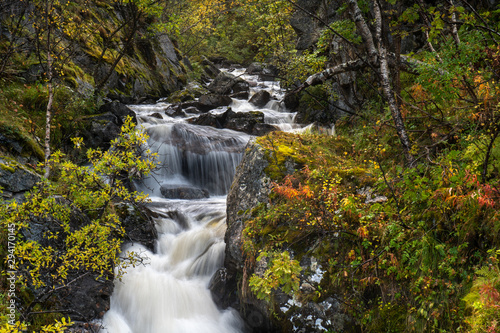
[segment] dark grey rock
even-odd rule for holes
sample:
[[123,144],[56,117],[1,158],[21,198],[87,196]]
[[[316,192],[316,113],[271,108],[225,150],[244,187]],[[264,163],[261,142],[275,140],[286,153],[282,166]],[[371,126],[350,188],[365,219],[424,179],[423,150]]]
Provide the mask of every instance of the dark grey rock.
[[250,98],[249,102],[254,105],[260,108],[264,107],[270,100],[271,96],[269,92],[265,90],[259,90]]
[[222,72],[215,66],[215,64],[207,58],[205,57],[203,57],[203,59],[201,63],[204,71],[209,77],[214,78]]
[[249,92],[247,91],[241,91],[243,92],[233,93],[235,94],[230,94],[229,97],[237,99],[241,99],[246,100],[249,98]]
[[184,111],[182,110],[182,106],[179,104],[175,104],[168,106],[165,110],[165,114],[169,116],[170,117],[185,117],[186,115]]
[[252,75],[256,75],[261,74],[264,68],[264,66],[262,63],[258,62],[253,62],[247,67],[246,72],[247,74]]
[[107,103],[103,105],[99,108],[99,113],[108,113],[108,112],[116,116],[116,120],[115,122],[118,126],[122,125],[126,117],[132,117],[132,118],[135,123],[137,122],[136,117],[134,112],[124,104],[118,101],[112,101],[114,102]]
[[254,127],[258,124],[264,123],[264,114],[258,111],[246,112],[238,112],[228,111],[226,115],[226,119],[225,128],[247,133],[248,134],[253,134]]
[[224,95],[245,91],[249,91],[249,84],[244,80],[229,73],[221,72],[208,87],[209,90],[215,94]]
[[214,94],[206,94],[208,95],[203,95],[199,98],[200,108],[203,111],[208,111],[217,108],[217,107],[226,106],[230,105],[232,103],[232,99],[229,97],[224,95]]
[[184,109],[184,112],[194,114],[198,114],[202,112],[197,108],[193,106],[191,106]]
[[207,190],[189,186],[183,185],[162,185],[160,189],[161,193],[164,198],[175,199],[188,199],[186,200],[209,198],[209,193]]
[[153,117],[159,119],[163,119],[163,116],[159,113],[155,112],[157,113],[150,114],[149,117]]
[[33,186],[41,180],[40,176],[34,172],[29,170],[24,166],[15,161],[0,158],[0,186],[6,191],[12,194],[24,192],[29,190],[33,188]]

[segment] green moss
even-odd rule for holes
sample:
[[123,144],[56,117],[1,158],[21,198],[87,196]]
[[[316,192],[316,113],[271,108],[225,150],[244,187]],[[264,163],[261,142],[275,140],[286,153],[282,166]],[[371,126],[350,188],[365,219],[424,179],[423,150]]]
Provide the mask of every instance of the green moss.
[[0,168],[3,170],[7,171],[11,173],[14,173],[16,169],[9,164],[1,163],[0,164]]

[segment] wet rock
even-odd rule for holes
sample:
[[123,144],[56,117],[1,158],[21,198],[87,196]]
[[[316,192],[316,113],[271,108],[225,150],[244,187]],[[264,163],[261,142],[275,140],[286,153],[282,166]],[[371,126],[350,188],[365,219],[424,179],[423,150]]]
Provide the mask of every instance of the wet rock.
[[254,62],[247,67],[246,72],[247,74],[252,75],[259,75],[259,80],[264,81],[274,81],[275,79],[278,75],[278,68],[275,66],[269,64],[265,64],[258,62]]
[[272,131],[277,130],[275,126],[264,123],[264,115],[261,111],[241,112],[234,112],[230,108],[223,113],[217,114],[207,113],[203,114],[196,118],[189,119],[188,122],[196,125],[209,126],[217,128],[225,128],[257,136],[264,135]]
[[160,189],[161,193],[164,198],[175,199],[188,199],[186,200],[209,198],[209,193],[207,190],[189,186],[183,185],[162,185]]
[[196,118],[186,120],[190,123],[194,125],[209,126],[216,128],[224,128],[225,122],[225,118],[224,114],[219,114],[205,113]]
[[209,94],[210,92],[209,90],[203,87],[196,83],[191,82],[183,89],[175,92],[170,95],[167,99],[168,101],[173,103],[191,101],[196,99],[205,94]]
[[224,95],[214,94],[209,94],[207,95],[203,95],[199,98],[200,108],[203,111],[208,111],[222,106],[226,106],[230,105],[232,101],[230,97]]
[[164,111],[167,116],[172,117],[185,117],[186,115],[184,111],[182,110],[182,106],[178,104],[174,104],[169,106]]
[[259,75],[259,80],[266,81],[274,81],[278,75],[278,68],[275,66],[271,65],[267,65]]
[[257,123],[253,128],[251,134],[255,136],[263,136],[271,132],[280,130],[279,128],[271,124],[261,123]]
[[226,121],[224,125],[226,128],[242,132],[249,134],[253,134],[254,127],[260,123],[264,123],[264,114],[258,111],[246,112],[234,112],[230,110],[226,112]]
[[300,96],[292,92],[293,93],[287,93],[284,98],[284,103],[286,108],[292,111],[293,111],[299,106],[300,100]]
[[125,231],[127,240],[135,243],[139,243],[154,251],[157,235],[158,237],[153,218],[158,216],[158,214],[143,206],[135,207],[128,204],[120,203],[115,205],[115,208]]
[[237,99],[248,100],[249,96],[249,92],[247,91],[243,91],[241,92],[240,92],[229,95],[229,97]]
[[163,116],[159,113],[155,112],[157,113],[154,113],[150,115],[149,116],[149,117],[153,117],[159,119],[163,119]]
[[249,84],[244,80],[229,73],[221,72],[208,87],[210,91],[216,94],[222,95],[226,95],[240,92],[249,91]]
[[249,102],[254,105],[260,108],[264,107],[270,100],[271,96],[269,92],[265,90],[261,90],[257,92],[250,98]]
[[194,114],[198,114],[202,112],[197,108],[193,106],[191,106],[184,109],[184,112]]

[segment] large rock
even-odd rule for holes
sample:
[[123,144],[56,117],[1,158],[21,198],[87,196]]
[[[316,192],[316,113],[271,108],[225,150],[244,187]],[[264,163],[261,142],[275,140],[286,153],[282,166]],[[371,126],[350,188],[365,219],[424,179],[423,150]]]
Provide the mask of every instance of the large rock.
[[203,114],[196,118],[189,119],[188,122],[192,124],[204,126],[209,126],[217,128],[225,128],[234,130],[257,136],[261,136],[273,131],[278,130],[278,128],[272,125],[264,123],[264,115],[261,111],[239,112],[235,112],[230,109],[220,114],[207,113]]
[[234,130],[247,133],[248,134],[253,134],[253,130],[256,125],[264,123],[264,115],[261,111],[241,112],[234,112],[231,110],[227,111],[225,127]]
[[216,272],[210,283],[210,289],[218,306],[225,308],[229,306],[238,310],[247,324],[249,332],[274,332],[268,312],[264,303],[251,297],[240,298],[239,293],[242,274],[245,264],[245,258],[242,248],[242,234],[245,222],[251,218],[251,209],[262,203],[267,204],[269,200],[268,196],[271,189],[271,182],[264,171],[268,164],[263,150],[251,140],[248,144],[245,155],[238,168],[232,185],[227,198],[227,230],[225,236],[226,246],[224,268]]
[[3,189],[2,195],[5,197],[10,197],[14,195],[19,194],[32,189],[34,185],[40,181],[41,177],[33,171],[28,170],[25,166],[10,158],[4,157],[0,157],[0,185]]
[[274,81],[275,79],[278,75],[278,68],[275,66],[269,64],[265,64],[258,62],[254,62],[247,67],[246,72],[247,74],[254,75],[259,75],[259,79],[263,81]]
[[231,104],[232,103],[232,99],[230,97],[218,94],[208,94],[206,95],[202,95],[199,99],[200,109],[203,111],[207,111],[223,106],[227,106]]
[[262,108],[270,101],[271,97],[270,93],[268,91],[264,90],[259,90],[250,98],[249,103],[250,103],[260,108]]
[[210,193],[206,190],[195,187],[183,185],[172,185],[162,185],[160,189],[161,193],[164,198],[173,199],[185,199],[189,200],[198,199],[208,198]]
[[244,80],[229,73],[221,72],[208,87],[209,90],[215,94],[224,95],[232,94],[240,92],[249,91],[249,84]]
[[118,101],[113,101],[102,105],[99,109],[100,114],[110,113],[117,117],[115,121],[117,125],[121,126],[125,120],[126,117],[131,117],[135,123],[136,121],[136,116],[134,112],[124,104]]
[[[248,279],[253,273],[262,276],[268,266],[267,257],[254,264],[249,264],[243,249],[243,234],[247,221],[254,219],[252,215],[254,208],[260,205],[269,205],[272,182],[266,173],[268,162],[266,158],[267,152],[254,141],[250,141],[243,159],[238,168],[232,185],[227,198],[227,230],[225,236],[226,247],[224,267],[216,272],[209,285],[215,301],[222,308],[230,306],[238,310],[248,325],[248,332],[321,332],[328,331],[343,332],[352,331],[353,325],[349,317],[345,315],[338,296],[323,297],[320,301],[316,302],[312,300],[319,289],[323,278],[326,274],[327,268],[321,265],[326,261],[308,255],[310,249],[305,249],[300,255],[290,250],[292,259],[299,260],[303,272],[300,277],[300,299],[294,299],[279,290],[273,292],[272,303],[257,299],[250,293],[240,293],[247,288]],[[297,166],[292,160],[287,160],[283,166],[287,173],[293,173]],[[255,244],[258,252],[259,243]]]
[[111,145],[110,142],[118,137],[121,131],[121,127],[127,117],[131,117],[133,122],[137,123],[136,114],[124,104],[118,101],[114,101],[104,104],[99,110],[100,114],[95,116],[89,117],[84,120],[85,124],[83,127],[82,133],[77,133],[77,136],[80,135],[84,138],[85,147],[89,148],[105,150],[109,149]]

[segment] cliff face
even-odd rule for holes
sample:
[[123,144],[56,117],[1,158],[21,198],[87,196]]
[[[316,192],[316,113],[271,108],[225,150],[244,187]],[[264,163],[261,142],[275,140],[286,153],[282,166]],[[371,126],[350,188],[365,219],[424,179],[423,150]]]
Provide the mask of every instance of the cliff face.
[[125,95],[138,99],[145,96],[162,97],[181,88],[185,82],[185,71],[180,62],[181,55],[167,35],[155,25],[159,19],[155,14],[151,14],[148,8],[141,8],[139,2],[129,2],[122,4],[108,4],[99,1],[81,2],[73,2],[64,6],[54,2],[50,14],[55,23],[50,27],[45,24],[46,15],[43,8],[39,8],[29,2],[11,1],[3,5],[0,14],[0,48],[2,55],[0,62],[0,72],[29,84],[40,82],[47,78],[47,55],[49,51],[52,55],[53,76],[56,82],[69,86],[86,96],[90,96],[95,93],[102,95],[112,94]]

